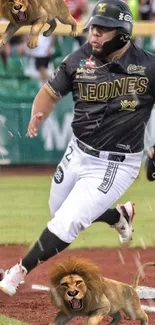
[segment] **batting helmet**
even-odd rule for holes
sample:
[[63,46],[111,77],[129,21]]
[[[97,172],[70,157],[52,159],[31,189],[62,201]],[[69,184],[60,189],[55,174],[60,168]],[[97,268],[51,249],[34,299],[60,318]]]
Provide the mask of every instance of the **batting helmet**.
[[101,0],[96,3],[93,10],[92,14],[88,22],[84,28],[84,31],[87,31],[91,25],[95,25],[116,29],[116,34],[111,40],[104,43],[100,52],[93,50],[92,49],[92,53],[99,58],[103,58],[121,48],[131,39],[132,33],[133,23],[133,19],[132,14],[128,5],[124,1],[120,0]]
[[131,36],[132,32],[133,22],[133,18],[132,13],[129,7],[124,1],[120,0],[99,0],[94,7],[92,14],[88,22],[84,28],[84,30],[88,30],[88,28],[92,25],[96,25],[113,28],[122,28],[125,33]]

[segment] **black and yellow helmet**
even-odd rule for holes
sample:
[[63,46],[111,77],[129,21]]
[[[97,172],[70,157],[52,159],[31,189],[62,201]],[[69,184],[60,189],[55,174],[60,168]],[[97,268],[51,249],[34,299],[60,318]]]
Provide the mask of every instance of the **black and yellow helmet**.
[[131,37],[132,32],[133,22],[133,18],[132,13],[129,7],[124,1],[120,0],[100,0],[95,5],[90,18],[88,22],[84,28],[85,32],[92,25],[97,25],[112,28],[122,28],[125,33],[130,35]]
[[114,37],[108,41],[104,43],[100,52],[98,52],[94,49],[92,49],[92,53],[99,58],[103,58],[108,56],[110,54],[123,47],[132,37],[133,19],[132,13],[128,5],[124,1],[120,0],[99,0],[95,5],[90,18],[88,22],[84,28],[84,32],[88,30],[91,25],[98,26],[102,26],[111,29],[116,29],[116,33]]

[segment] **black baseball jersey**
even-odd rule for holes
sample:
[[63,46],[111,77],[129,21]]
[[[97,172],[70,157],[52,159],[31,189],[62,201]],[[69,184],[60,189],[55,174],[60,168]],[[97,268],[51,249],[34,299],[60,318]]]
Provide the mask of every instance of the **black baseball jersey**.
[[91,55],[91,45],[87,42],[76,51],[65,58],[56,72],[54,78],[48,81],[48,84],[58,96],[63,96],[71,92],[75,103],[72,127],[74,135],[80,140],[98,150],[121,152],[130,152],[134,153],[143,150],[144,143],[143,142],[145,126],[148,120],[155,101],[155,55],[147,52],[137,47],[131,42],[131,46],[123,54],[119,60],[115,59],[111,62],[103,62]]

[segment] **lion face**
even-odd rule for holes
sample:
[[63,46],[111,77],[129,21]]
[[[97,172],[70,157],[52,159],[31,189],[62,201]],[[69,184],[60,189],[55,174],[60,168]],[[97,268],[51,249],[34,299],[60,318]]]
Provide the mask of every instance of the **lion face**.
[[81,310],[83,307],[83,299],[86,293],[87,289],[86,285],[84,281],[81,276],[75,274],[71,274],[63,277],[60,282],[60,290],[62,291],[62,295],[65,301],[68,305],[73,311]]
[[20,22],[22,22],[26,20],[27,19],[27,15],[26,13],[28,6],[28,1],[26,0],[8,0],[8,4],[11,6],[11,10],[14,15],[15,15],[17,20]]
[[51,282],[50,292],[52,300],[57,307],[63,312],[74,317],[76,315],[87,315],[93,309],[97,308],[98,304],[100,305],[101,298],[103,295],[103,279],[97,266],[92,263],[91,262],[81,258],[79,259],[76,257],[70,257],[62,262],[55,263],[52,268],[49,275],[50,277],[50,284]]

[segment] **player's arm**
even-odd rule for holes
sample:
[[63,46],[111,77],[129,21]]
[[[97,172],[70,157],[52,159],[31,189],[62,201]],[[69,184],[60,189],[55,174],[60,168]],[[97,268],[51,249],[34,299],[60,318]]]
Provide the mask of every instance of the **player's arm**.
[[36,96],[33,103],[32,107],[31,118],[28,127],[27,136],[31,137],[36,137],[38,134],[38,130],[41,125],[53,110],[60,99],[72,90],[72,79],[69,74],[67,65],[65,61],[63,61],[60,67],[55,74],[54,78],[52,78],[43,86],[42,87]]
[[60,99],[60,97],[56,95],[52,89],[46,84],[39,90],[39,91],[35,98],[32,106],[31,117],[28,127],[27,134],[27,136],[32,137],[36,137],[38,134],[38,130],[40,126],[46,119],[49,115],[52,110],[53,110],[57,103]]
[[146,168],[146,175],[148,180],[150,181],[154,181],[155,179],[155,145],[153,146],[149,149],[147,153]]

